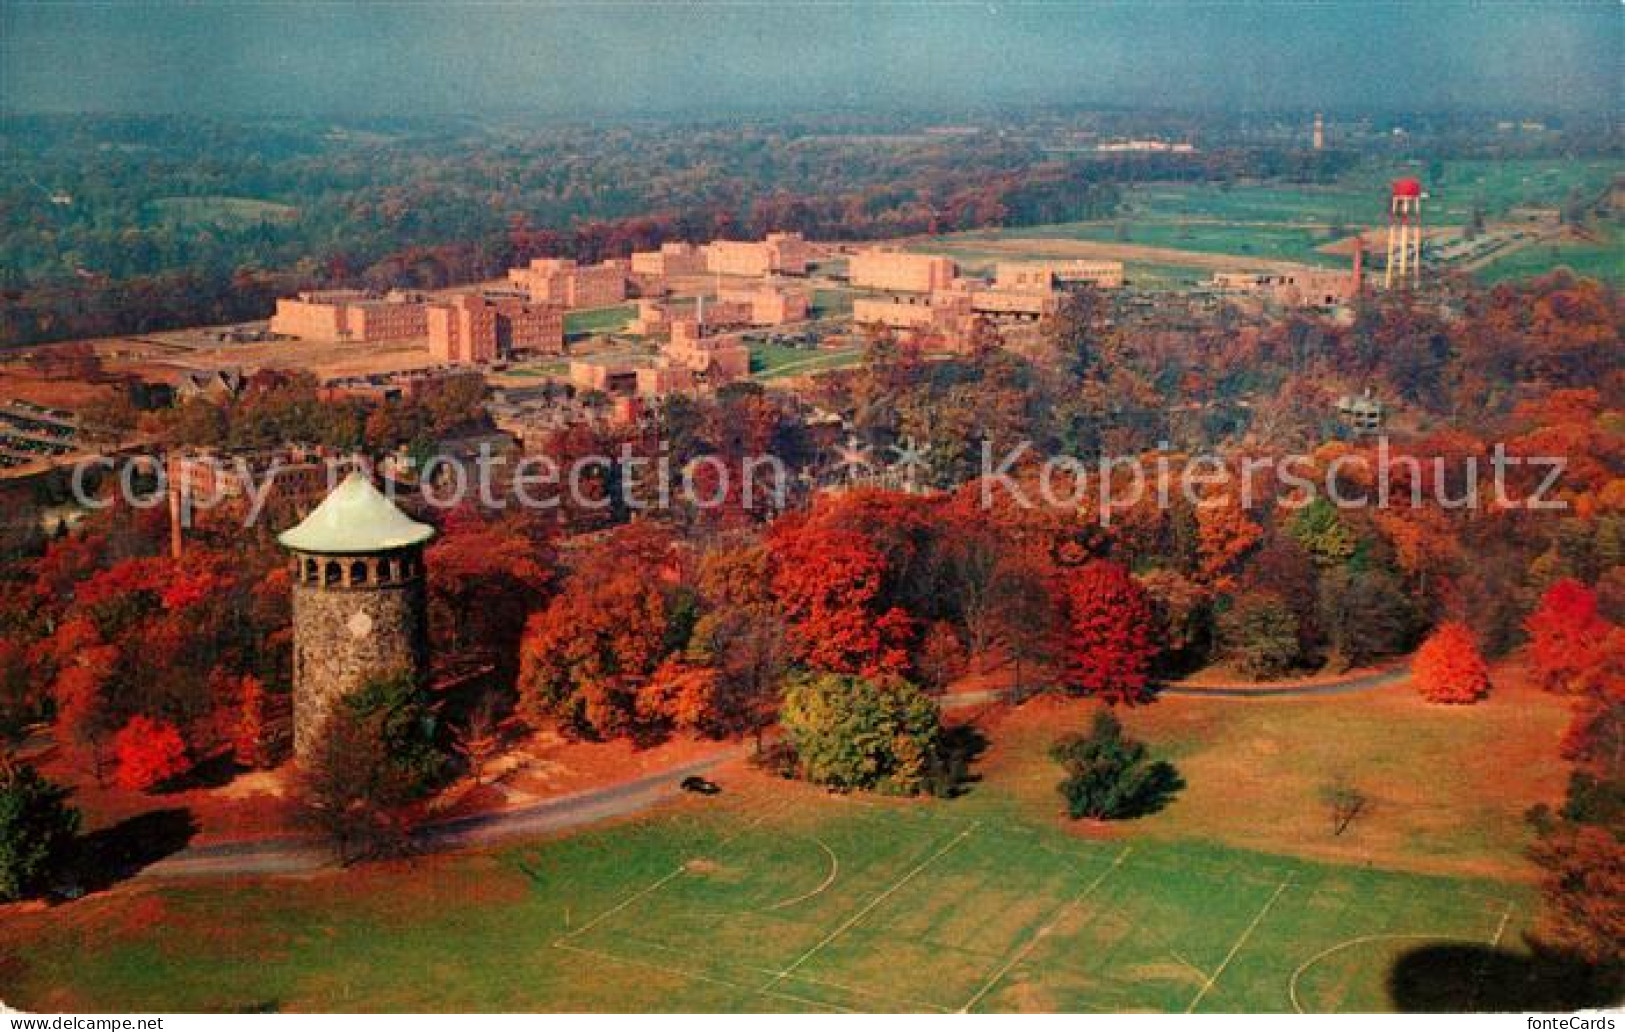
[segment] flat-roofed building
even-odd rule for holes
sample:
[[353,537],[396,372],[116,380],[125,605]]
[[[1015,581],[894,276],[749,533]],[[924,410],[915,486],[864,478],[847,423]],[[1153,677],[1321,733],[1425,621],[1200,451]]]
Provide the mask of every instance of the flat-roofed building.
[[581,266],[572,259],[533,259],[528,266],[509,270],[508,280],[522,290],[531,301],[555,303],[569,309],[606,307],[624,302],[626,295],[627,263],[620,261],[608,261],[590,266]]
[[1334,307],[1349,303],[1358,292],[1356,275],[1351,271],[1303,269],[1283,272],[1218,271],[1214,275],[1210,285],[1221,291],[1255,296],[1279,304],[1293,306]]
[[579,391],[598,391],[614,396],[656,397],[694,390],[694,381],[691,369],[662,356],[622,354],[618,355],[598,355],[571,360],[569,373],[570,381]]
[[1071,285],[1088,284],[1104,288],[1119,288],[1124,283],[1124,267],[1121,261],[1079,259],[1075,260],[1053,261],[1001,262],[996,264],[993,287],[1002,291],[1045,291],[1061,289]]
[[748,375],[750,370],[750,350],[737,337],[708,333],[706,327],[691,319],[676,319],[671,323],[670,340],[661,353],[673,362],[705,377],[712,384],[734,380]]
[[811,306],[810,295],[804,290],[787,288],[773,285],[746,289],[724,289],[719,292],[718,303],[741,305],[745,323],[754,326],[775,326],[787,323],[804,321],[808,318]]
[[452,364],[491,362],[521,352],[560,354],[564,349],[564,310],[557,304],[528,302],[515,298],[463,294],[428,306],[427,323],[430,353],[439,361]]
[[848,273],[851,284],[856,287],[912,293],[928,293],[949,287],[958,275],[957,263],[947,256],[920,254],[872,247],[852,255],[848,261]]
[[664,279],[680,276],[700,275],[707,271],[706,255],[702,249],[693,244],[679,241],[665,243],[658,250],[635,252],[630,257],[630,270],[633,275]]
[[770,233],[760,242],[722,240],[714,241],[705,248],[707,271],[715,274],[754,277],[760,278],[775,274],[805,275],[811,251],[801,233]]
[[305,291],[294,298],[279,299],[270,324],[271,333],[302,339],[341,342],[368,342],[422,338],[427,332],[426,310],[420,294],[394,291],[382,296],[354,290]]

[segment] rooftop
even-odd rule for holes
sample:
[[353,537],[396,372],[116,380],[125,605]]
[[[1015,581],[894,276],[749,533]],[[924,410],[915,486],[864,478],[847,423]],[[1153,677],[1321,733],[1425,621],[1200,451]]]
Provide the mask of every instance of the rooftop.
[[283,546],[297,551],[324,554],[357,554],[387,551],[422,544],[434,535],[434,528],[406,517],[361,471],[354,471],[299,524],[279,535],[278,540]]

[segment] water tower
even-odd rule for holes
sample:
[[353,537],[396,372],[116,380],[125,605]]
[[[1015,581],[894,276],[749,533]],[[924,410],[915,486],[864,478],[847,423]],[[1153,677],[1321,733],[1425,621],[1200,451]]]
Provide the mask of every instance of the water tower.
[[1421,205],[1425,196],[1420,181],[1414,178],[1402,178],[1392,182],[1387,243],[1387,255],[1384,282],[1385,287],[1392,287],[1397,283],[1414,287],[1419,282],[1422,239],[1422,220]]
[[279,535],[278,541],[292,553],[294,754],[298,763],[308,762],[331,712],[345,697],[375,678],[404,674],[421,679],[427,668],[427,624],[423,548],[434,528],[408,518],[359,471],[352,472],[303,522]]

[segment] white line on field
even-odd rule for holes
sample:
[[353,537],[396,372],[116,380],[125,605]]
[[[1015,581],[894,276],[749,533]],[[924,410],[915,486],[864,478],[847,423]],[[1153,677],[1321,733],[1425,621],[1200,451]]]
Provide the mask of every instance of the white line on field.
[[904,875],[895,883],[876,897],[771,979],[760,991],[766,992],[790,975],[819,952],[842,935],[895,893],[926,868],[964,841],[980,825],[978,820],[934,853]]
[[1036,931],[988,980],[968,1001],[959,1008],[958,1013],[966,1013],[991,991],[1003,978],[1035,948],[1041,940],[1050,935],[1063,919],[1095,891],[1104,880],[1120,866],[1133,850],[1133,846],[1126,846],[1109,866],[1097,876],[1079,893],[1061,907],[1047,924]]
[[1489,944],[1493,948],[1498,947],[1505,932],[1514,909],[1513,903],[1508,901]]
[[1185,1013],[1192,1013],[1216,983],[1218,979],[1243,947],[1252,934],[1293,880],[1290,872],[1258,913],[1243,931],[1224,958],[1219,966],[1208,978],[1206,982],[1187,1007]]

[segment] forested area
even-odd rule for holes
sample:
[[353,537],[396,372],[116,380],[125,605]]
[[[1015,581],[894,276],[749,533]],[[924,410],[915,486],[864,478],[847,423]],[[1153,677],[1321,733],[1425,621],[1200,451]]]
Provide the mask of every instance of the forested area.
[[541,254],[596,260],[675,238],[702,241],[721,236],[759,237],[768,230],[800,230],[813,237],[883,237],[916,232],[1076,219],[1106,214],[1115,206],[1114,172],[1046,158],[1037,148],[989,134],[969,138],[817,132],[799,124],[510,127],[462,122],[394,122],[347,130],[319,122],[40,117],[9,119],[0,133],[15,167],[0,191],[0,235],[7,241],[0,279],[0,341],[15,343],[264,317],[277,294],[314,285],[436,286],[482,279]]

